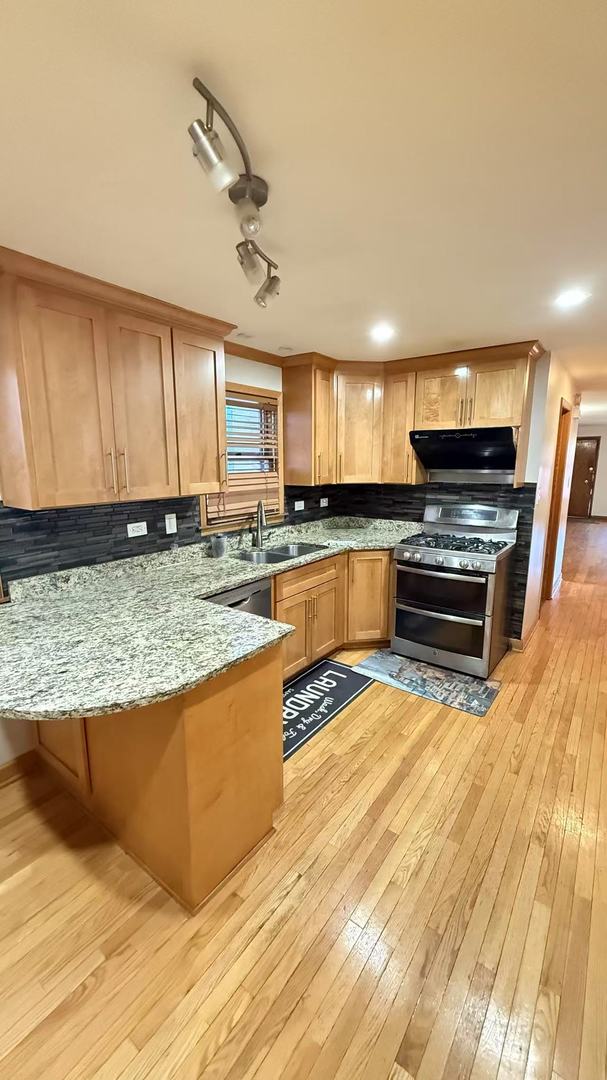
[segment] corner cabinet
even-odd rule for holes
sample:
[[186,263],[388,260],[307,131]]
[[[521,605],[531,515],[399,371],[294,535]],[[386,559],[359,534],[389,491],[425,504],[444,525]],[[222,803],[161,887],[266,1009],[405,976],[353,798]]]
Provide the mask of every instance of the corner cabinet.
[[284,366],[282,382],[283,401],[285,464],[285,483],[297,485],[316,485],[335,483],[335,377],[333,371],[323,365],[323,357],[316,358],[316,354],[305,354],[296,364]]
[[409,436],[415,425],[416,372],[406,372],[401,374],[386,376],[384,387],[382,468],[381,479],[383,483],[417,484],[425,482],[425,473],[411,445]]
[[388,550],[367,550],[351,552],[348,557],[348,607],[346,641],[351,644],[384,641],[390,637],[389,623],[392,552]]
[[381,478],[382,428],[382,401],[383,381],[380,377],[351,373],[339,373],[337,377],[337,458],[336,483],[354,483],[379,482]]
[[[219,491],[225,486],[223,341],[200,336],[188,329],[40,282],[27,280],[2,272],[0,254],[0,393],[3,404],[3,422],[0,428],[0,465],[2,497],[6,505],[34,509],[162,498]],[[164,304],[134,295],[136,301],[163,312]],[[101,292],[123,291],[94,282]],[[71,272],[57,269],[58,276],[70,280]]]
[[334,558],[323,560],[277,576],[275,590],[275,619],[295,626],[295,632],[283,641],[283,676],[285,680],[291,677],[311,664],[339,648],[344,639],[345,597],[345,556],[341,555]]

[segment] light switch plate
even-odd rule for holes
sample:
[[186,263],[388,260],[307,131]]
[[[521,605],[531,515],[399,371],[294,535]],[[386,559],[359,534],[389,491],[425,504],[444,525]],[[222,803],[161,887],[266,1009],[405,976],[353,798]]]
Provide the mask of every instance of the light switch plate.
[[295,511],[299,511],[304,510],[305,504],[304,500],[299,500],[294,502],[294,509]]
[[173,534],[177,532],[177,521],[175,512],[169,514],[165,514],[165,530],[167,534]]
[[131,523],[127,523],[127,534],[130,538],[147,534],[147,524],[146,520],[141,522]]
[[320,508],[327,507],[329,502],[328,498],[325,497],[320,499]]

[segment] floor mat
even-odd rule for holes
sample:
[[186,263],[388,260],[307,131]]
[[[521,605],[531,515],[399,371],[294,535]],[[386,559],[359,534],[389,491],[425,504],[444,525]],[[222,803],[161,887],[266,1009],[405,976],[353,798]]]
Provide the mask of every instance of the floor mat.
[[373,678],[339,662],[328,660],[324,660],[287,682],[283,689],[283,755],[286,760],[371,685]]
[[379,650],[354,667],[355,671],[402,690],[478,716],[484,716],[498,693],[501,683],[495,680],[486,680],[431,665],[421,661],[406,658],[393,653],[389,650]]

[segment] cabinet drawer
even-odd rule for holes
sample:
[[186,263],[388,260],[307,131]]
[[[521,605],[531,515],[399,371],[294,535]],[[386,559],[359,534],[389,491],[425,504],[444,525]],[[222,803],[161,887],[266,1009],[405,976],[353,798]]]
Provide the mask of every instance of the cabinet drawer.
[[276,602],[285,599],[305,590],[309,589],[335,579],[342,568],[344,556],[341,554],[334,557],[321,560],[278,575],[275,580],[275,596]]

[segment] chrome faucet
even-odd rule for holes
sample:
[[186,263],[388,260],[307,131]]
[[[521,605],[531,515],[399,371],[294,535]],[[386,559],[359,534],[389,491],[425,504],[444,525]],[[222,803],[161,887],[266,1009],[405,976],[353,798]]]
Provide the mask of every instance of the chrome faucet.
[[254,528],[252,526],[251,531],[255,533],[253,544],[253,547],[259,549],[263,549],[264,540],[263,539],[263,529],[266,525],[266,515],[263,500],[259,500],[257,505],[256,518],[256,524]]

